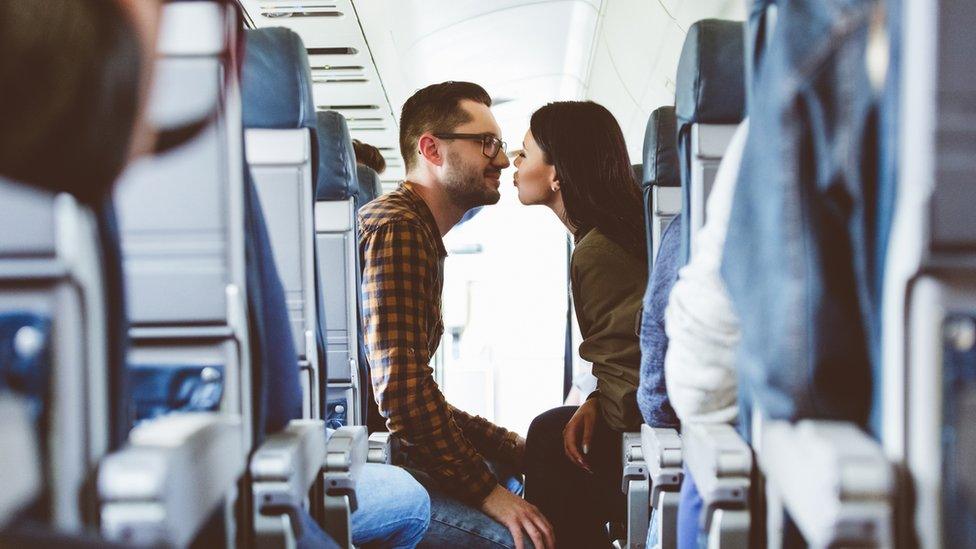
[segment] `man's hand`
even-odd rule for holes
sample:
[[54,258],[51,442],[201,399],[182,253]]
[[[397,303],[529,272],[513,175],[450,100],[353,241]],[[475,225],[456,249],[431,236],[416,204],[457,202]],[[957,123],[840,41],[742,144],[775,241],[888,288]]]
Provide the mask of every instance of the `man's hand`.
[[552,526],[539,510],[533,505],[499,485],[497,485],[480,506],[482,511],[508,528],[514,540],[516,549],[524,549],[523,532],[528,533],[536,549],[555,549],[555,537]]
[[599,411],[599,401],[595,398],[591,398],[583,403],[577,410],[566,425],[563,432],[564,451],[569,460],[587,472],[593,473],[586,459],[592,439]]

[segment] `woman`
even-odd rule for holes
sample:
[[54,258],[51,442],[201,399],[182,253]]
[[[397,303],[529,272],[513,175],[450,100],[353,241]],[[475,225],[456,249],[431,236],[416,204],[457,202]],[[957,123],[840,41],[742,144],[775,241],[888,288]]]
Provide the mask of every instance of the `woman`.
[[621,489],[621,432],[640,428],[641,418],[635,397],[639,379],[640,352],[636,326],[647,279],[646,245],[641,195],[634,180],[622,132],[609,110],[593,102],[556,102],[534,112],[522,148],[515,160],[517,171],[514,178],[522,204],[548,206],[577,241],[571,260],[571,283],[577,317],[583,338],[579,356],[592,363],[597,386],[580,407],[559,407],[537,417],[531,425],[526,444],[526,499],[537,506],[554,526],[560,547],[608,547],[605,523],[624,517],[625,503]]

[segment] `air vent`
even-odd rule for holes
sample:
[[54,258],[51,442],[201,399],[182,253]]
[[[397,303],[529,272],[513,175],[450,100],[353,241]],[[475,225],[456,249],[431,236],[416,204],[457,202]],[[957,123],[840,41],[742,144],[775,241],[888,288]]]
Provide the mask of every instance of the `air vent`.
[[374,124],[363,124],[349,123],[349,130],[353,132],[360,131],[386,131],[387,129],[386,125],[373,123]]
[[261,15],[267,18],[308,17],[337,18],[344,15],[333,2],[304,2],[300,4],[293,1],[289,1],[283,2],[278,1],[274,2],[264,2],[261,6]]
[[308,48],[306,52],[310,55],[354,55],[358,53],[357,49],[353,47],[324,47],[320,48]]
[[376,110],[380,108],[378,105],[360,104],[352,104],[348,105],[321,105],[317,106],[317,110],[340,110],[353,111]]
[[363,83],[368,82],[365,73],[364,67],[353,65],[347,65],[345,66],[324,66],[312,67],[311,71],[313,82],[318,83]]

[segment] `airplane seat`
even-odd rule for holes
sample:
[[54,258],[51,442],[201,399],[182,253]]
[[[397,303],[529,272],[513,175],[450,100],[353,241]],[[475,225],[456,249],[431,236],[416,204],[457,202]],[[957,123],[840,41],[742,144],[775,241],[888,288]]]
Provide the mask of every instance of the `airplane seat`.
[[378,173],[370,167],[358,164],[357,169],[358,188],[357,197],[357,208],[361,208],[364,205],[373,200],[382,194],[382,187]]
[[[678,494],[682,478],[681,439],[677,429],[654,425],[643,425],[640,432],[626,433],[623,442],[623,464],[624,478],[622,487],[628,498],[628,534],[627,547],[642,547],[649,534],[648,523],[651,519],[656,522],[657,542],[663,548],[674,547],[676,538]],[[645,136],[643,173],[641,178],[645,212],[645,226],[649,256],[648,261],[649,271],[671,269],[676,277],[677,264],[653,263],[664,238],[681,238],[677,229],[665,230],[671,222],[681,211],[680,186],[676,148],[676,121],[673,107],[663,107],[654,111],[649,118]],[[650,308],[645,300],[645,309],[641,316],[641,323],[656,321],[649,315]],[[652,276],[648,279],[651,292]],[[642,346],[642,354],[649,352]]]
[[[210,118],[211,122],[188,142],[164,153],[138,161],[127,170],[117,187],[116,195],[126,281],[126,299],[132,345],[128,359],[136,420],[148,419],[169,411],[222,411],[247,416],[251,403],[240,400],[239,389],[248,375],[249,353],[244,301],[243,228],[243,196],[238,164],[242,155],[239,140],[231,137],[240,126],[239,90],[236,86],[236,69],[232,62],[236,46],[237,11],[221,2],[173,2],[165,7],[158,49],[159,55],[149,118],[162,129],[178,127],[191,121]],[[224,87],[227,80],[235,81],[225,94]]]
[[239,142],[226,137],[240,126],[234,59],[241,14],[227,2],[176,2],[165,5],[158,44],[157,71],[149,107],[149,119],[162,130],[201,126],[180,145],[130,166],[116,187],[119,226],[107,222],[102,230],[106,235],[120,237],[131,348],[126,356],[137,425],[129,434],[125,447],[101,460],[96,478],[101,532],[108,539],[122,543],[185,546],[196,540],[231,537],[234,526],[230,514],[251,439],[241,420],[250,413],[250,403],[239,398],[237,389],[248,380],[248,350],[241,290],[243,286],[243,250],[235,248],[243,233],[240,180],[229,167],[241,156]]
[[[745,114],[744,63],[744,31],[742,23],[710,19],[697,22],[688,31],[679,60],[676,82],[675,112],[678,160],[681,185],[681,264],[686,263],[694,250],[695,235],[705,222],[705,205],[724,153]],[[751,522],[749,508],[753,458],[752,451],[733,426],[724,424],[686,424],[682,426],[681,453],[685,470],[693,483],[703,503],[697,529],[706,536],[710,547],[748,547]]]
[[653,111],[648,120],[644,138],[643,153],[643,173],[641,177],[641,184],[645,210],[645,225],[647,233],[648,256],[649,270],[653,266],[664,230],[670,222],[681,210],[681,183],[676,145],[677,128],[674,107],[664,106]]
[[739,123],[744,117],[745,100],[744,75],[744,31],[742,22],[707,19],[697,22],[689,28],[679,59],[676,81],[675,111],[677,131],[677,142],[682,190],[682,263],[686,263],[692,252],[694,236],[705,221],[705,204],[721,159]]
[[314,187],[317,169],[317,124],[312,96],[310,71],[306,50],[298,37],[287,33],[286,29],[277,28],[248,32],[242,73],[243,123],[245,130],[245,151],[264,214],[277,270],[284,286],[293,346],[298,352],[301,374],[303,418],[321,418],[319,393],[320,387],[319,311],[316,297],[313,214]]
[[361,307],[358,241],[357,198],[361,188],[350,134],[344,117],[337,112],[324,111],[318,113],[320,137],[319,170],[315,207],[316,253],[320,302],[326,320],[324,338],[327,355],[327,376],[326,419],[331,427],[365,424],[369,379],[368,365],[361,359],[365,357],[360,318]]
[[98,459],[111,450],[109,380],[110,369],[106,267],[102,262],[103,248],[96,211],[67,193],[55,193],[0,177],[0,387],[9,416],[3,418],[5,433],[26,441],[23,447],[4,442],[4,460],[10,459],[17,476],[9,485],[2,505],[9,514],[43,494],[47,503],[30,517],[61,531],[76,532],[91,524],[90,508],[95,505],[95,494],[83,488]]
[[[254,371],[254,391],[257,426],[256,438],[262,442],[250,461],[254,530],[258,543],[279,546],[312,543],[318,546],[334,546],[334,539],[350,546],[349,516],[356,508],[355,481],[366,458],[366,436],[363,428],[343,428],[329,435],[323,420],[302,418],[302,394],[298,356],[295,349],[284,286],[280,277],[260,194],[247,165],[242,163],[244,176],[248,290],[248,300],[255,352]],[[266,122],[280,116],[301,115],[291,121],[305,124],[306,116],[314,113],[297,107],[307,104],[305,92],[295,93],[273,87],[274,74],[280,70],[308,72],[306,51],[298,35],[287,29],[248,30],[244,71],[244,89],[245,111],[262,112]],[[318,126],[315,136],[318,140],[319,178],[324,173],[321,140],[331,137]],[[311,82],[309,74],[298,79]],[[312,492],[310,508],[305,504]],[[257,81],[264,85],[248,87]],[[263,62],[270,59],[277,60],[271,64]],[[323,523],[328,534],[319,527]]]

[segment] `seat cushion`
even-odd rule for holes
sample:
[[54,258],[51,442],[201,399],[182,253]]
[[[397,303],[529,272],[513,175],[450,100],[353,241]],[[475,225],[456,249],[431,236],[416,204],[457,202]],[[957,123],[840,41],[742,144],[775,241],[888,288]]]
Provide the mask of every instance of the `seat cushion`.
[[323,111],[316,114],[318,141],[317,158],[318,164],[315,200],[343,200],[359,194],[359,185],[354,148],[345,118],[336,111]]
[[301,39],[296,33],[284,28],[264,28],[245,32],[245,58],[242,70],[242,91],[243,123],[245,128],[287,129],[308,128],[314,132],[316,127],[315,108],[312,94],[311,75],[306,49]]
[[677,132],[675,108],[670,106],[665,106],[657,109],[650,114],[645,132],[643,152],[643,173],[641,182],[644,187],[653,185],[660,186],[676,187],[680,186],[680,178],[677,149]]
[[741,121],[744,114],[745,96],[744,79],[744,28],[741,22],[707,19],[696,22],[689,30],[680,56],[676,80],[675,112],[680,123],[735,124]]

